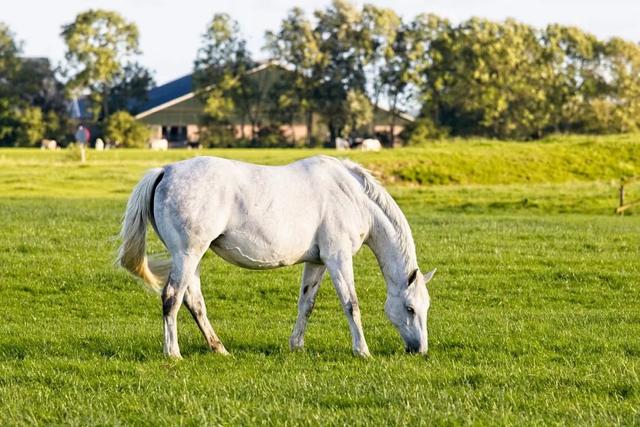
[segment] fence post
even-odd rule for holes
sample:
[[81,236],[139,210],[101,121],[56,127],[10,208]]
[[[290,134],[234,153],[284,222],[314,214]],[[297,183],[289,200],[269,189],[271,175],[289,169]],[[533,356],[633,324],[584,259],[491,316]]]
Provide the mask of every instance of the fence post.
[[[621,209],[624,205],[624,185],[625,183],[623,177],[620,182],[619,197],[619,206]],[[624,216],[624,210],[621,210],[620,213],[621,216]]]

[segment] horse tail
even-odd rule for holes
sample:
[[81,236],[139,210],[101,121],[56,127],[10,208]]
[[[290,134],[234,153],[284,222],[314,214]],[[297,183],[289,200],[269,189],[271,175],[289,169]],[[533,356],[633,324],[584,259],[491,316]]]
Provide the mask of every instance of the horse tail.
[[160,168],[150,169],[134,189],[128,201],[121,228],[120,237],[122,242],[117,255],[116,263],[126,269],[133,275],[141,279],[146,286],[157,293],[160,293],[168,277],[171,264],[171,260],[149,259],[146,254],[146,233],[149,220],[153,221],[153,214],[152,203],[156,187],[164,175],[164,170]]

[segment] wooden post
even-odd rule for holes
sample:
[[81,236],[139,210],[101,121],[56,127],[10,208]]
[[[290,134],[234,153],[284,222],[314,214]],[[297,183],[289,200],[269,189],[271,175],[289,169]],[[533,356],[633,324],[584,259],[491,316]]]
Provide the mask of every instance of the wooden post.
[[626,179],[622,178],[619,190],[619,206],[615,209],[615,213],[617,213],[623,216],[625,211],[630,208],[637,206],[640,206],[640,199],[631,201],[629,202],[625,200],[625,186],[632,183],[636,182],[640,182],[640,177],[634,177]]
[[[621,182],[619,192],[619,208],[622,208],[624,205],[624,179],[621,179]],[[622,217],[624,214],[624,210],[620,209],[619,212]]]

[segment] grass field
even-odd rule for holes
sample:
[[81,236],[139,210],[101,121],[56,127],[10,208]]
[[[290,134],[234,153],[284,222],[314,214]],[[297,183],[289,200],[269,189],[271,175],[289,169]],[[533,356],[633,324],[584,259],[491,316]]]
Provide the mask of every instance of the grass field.
[[[593,140],[576,138],[532,144],[487,142],[449,143],[384,153],[350,155],[378,172],[402,206],[412,226],[423,270],[439,267],[431,288],[430,357],[404,355],[401,339],[383,315],[384,283],[371,251],[364,248],[355,260],[356,279],[366,337],[374,357],[364,361],[351,356],[349,330],[330,283],[325,279],[310,323],[304,353],[289,353],[288,338],[295,319],[300,266],[265,272],[246,271],[229,265],[211,254],[203,262],[203,289],[213,324],[232,356],[227,358],[208,353],[196,326],[186,312],[180,313],[180,338],[184,361],[167,361],[162,356],[161,303],[112,264],[119,222],[129,192],[146,168],[197,154],[215,154],[278,165],[313,153],[301,150],[254,150],[152,153],[141,151],[90,153],[88,164],[79,166],[72,153],[0,149],[0,302],[0,425],[30,424],[259,425],[511,424],[638,425],[640,416],[640,215],[613,216],[619,176],[640,174],[640,144],[632,137],[612,137]],[[160,253],[161,245],[153,237],[151,249]],[[640,188],[630,188],[630,196],[640,198]]]

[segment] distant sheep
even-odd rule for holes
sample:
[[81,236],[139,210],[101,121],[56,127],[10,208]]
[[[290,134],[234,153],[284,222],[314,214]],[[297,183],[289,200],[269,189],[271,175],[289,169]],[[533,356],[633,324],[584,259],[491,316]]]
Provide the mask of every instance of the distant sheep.
[[335,146],[337,150],[349,150],[350,148],[350,144],[348,140],[338,137],[335,140]]
[[167,151],[168,149],[168,143],[167,139],[155,139],[150,142],[149,147],[151,150],[162,151]]
[[43,150],[55,150],[58,148],[57,141],[48,139],[43,139],[41,142],[41,147],[39,147]]
[[364,139],[361,144],[360,149],[363,151],[379,151],[382,149],[382,145],[378,139],[373,139],[369,138],[371,139]]

